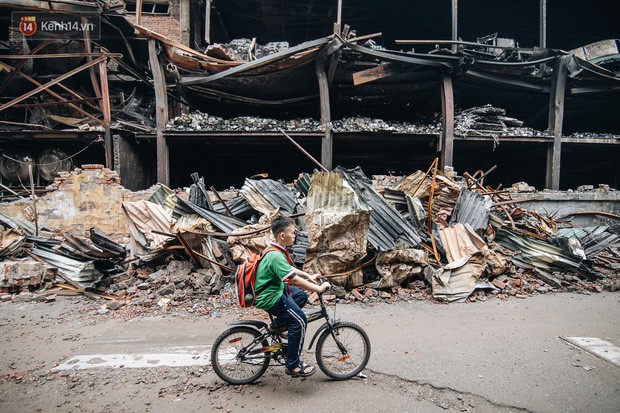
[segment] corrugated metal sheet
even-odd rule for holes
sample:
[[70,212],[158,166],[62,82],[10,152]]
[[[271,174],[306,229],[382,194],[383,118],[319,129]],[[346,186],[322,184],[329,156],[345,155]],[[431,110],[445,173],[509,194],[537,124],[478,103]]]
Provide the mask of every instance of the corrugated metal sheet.
[[370,221],[369,241],[373,247],[381,251],[386,251],[394,248],[396,240],[401,237],[410,242],[413,246],[417,246],[421,242],[421,238],[413,226],[399,213],[384,200],[374,189],[369,178],[365,176],[360,167],[350,170],[339,167],[334,169],[343,175],[347,181],[356,191],[359,197],[365,201],[372,209]]
[[[253,208],[243,196],[238,196],[234,198],[224,202],[228,208],[234,216],[239,217],[245,216],[254,212]],[[223,205],[219,202],[213,204],[213,208],[215,212],[222,214],[226,214],[226,211]]]
[[64,237],[64,241],[62,247],[74,254],[91,259],[100,259],[119,258],[119,254],[106,251],[96,246],[88,244],[86,241],[67,233]]
[[188,210],[206,219],[221,231],[228,233],[232,232],[233,230],[247,225],[246,222],[237,218],[204,209],[197,206],[188,201],[178,197],[177,205],[181,206],[184,210]]
[[251,204],[253,208],[262,213],[267,214],[279,208],[291,213],[293,213],[297,204],[297,201],[292,190],[288,187],[279,182],[267,179],[261,180],[256,180],[246,179],[244,184],[240,191],[243,197]]
[[311,180],[311,176],[313,175],[306,173],[302,173],[296,181],[295,180],[294,186],[299,192],[306,196],[307,196],[310,186]]
[[125,247],[109,239],[107,235],[97,228],[91,228],[89,232],[90,234],[90,238],[93,244],[105,251],[115,254],[117,256],[126,256],[126,251]]
[[101,279],[102,275],[99,271],[95,269],[93,261],[82,262],[41,248],[33,248],[31,252],[45,262],[53,267],[58,268],[59,272],[74,281],[78,283],[85,288],[92,288]]
[[445,251],[447,259],[449,263],[456,261],[465,257],[468,257],[486,247],[486,243],[482,240],[468,224],[463,225],[458,223],[449,227],[439,229],[439,234],[443,248]]
[[149,253],[161,248],[170,238],[151,232],[154,230],[167,233],[170,232],[171,222],[170,213],[160,205],[148,201],[126,202],[121,203],[124,211],[130,234],[132,253],[141,255]]
[[608,231],[608,226],[595,226],[597,227],[575,228],[558,229],[556,236],[566,238],[577,238],[580,242],[588,258],[592,257],[611,246],[620,246],[620,236],[614,234]]
[[466,189],[462,189],[458,198],[452,214],[451,223],[469,224],[474,230],[485,229],[488,223],[490,210],[493,204],[493,202],[491,198]]
[[[162,206],[166,210],[172,213],[175,209],[177,202],[177,197],[175,193],[169,188],[160,183],[158,188],[151,196],[148,201]],[[173,214],[173,215],[174,220],[179,218]]]
[[5,227],[12,228],[22,228],[26,233],[26,235],[34,236],[36,232],[35,229],[35,225],[31,222],[25,219],[20,218],[16,217],[9,217],[5,215],[0,213],[0,221]]
[[306,254],[308,247],[308,233],[299,231],[301,232],[297,232],[294,244],[291,247],[292,256],[293,262],[301,268],[306,260]]
[[522,235],[506,228],[501,228],[497,231],[495,240],[505,247],[516,253],[511,260],[517,265],[527,269],[540,268],[549,271],[560,269],[578,272],[586,278],[592,280],[604,276],[586,265],[586,263],[571,254],[565,253],[561,248],[546,242]]

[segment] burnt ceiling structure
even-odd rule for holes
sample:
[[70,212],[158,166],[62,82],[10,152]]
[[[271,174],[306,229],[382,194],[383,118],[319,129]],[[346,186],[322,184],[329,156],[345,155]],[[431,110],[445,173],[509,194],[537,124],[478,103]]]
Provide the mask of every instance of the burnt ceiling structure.
[[[338,0],[212,0],[214,12],[213,17],[214,41],[227,42],[236,38],[257,38],[260,43],[287,41],[292,45],[326,36],[332,33],[337,16]],[[394,41],[400,39],[451,39],[451,0],[419,1],[397,0],[342,0],[342,23],[350,25],[360,35],[378,32],[384,33],[378,43],[387,48],[394,49]],[[516,39],[521,47],[539,46],[540,0],[503,1],[492,0],[458,1],[458,36],[464,40],[474,41],[478,38],[496,32],[500,37]],[[610,0],[556,0],[546,2],[547,47],[568,50],[603,39],[620,37],[620,28],[617,23],[617,2]]]
[[[48,1],[0,0],[0,147],[4,151],[20,149],[35,157],[53,147],[75,155],[75,163],[103,163],[118,170],[127,188],[140,189],[159,181],[176,187],[185,185],[192,172],[198,172],[216,187],[239,186],[246,176],[264,172],[289,181],[317,166],[307,153],[327,168],[360,166],[368,174],[407,174],[427,167],[436,158],[460,172],[497,168],[487,182],[504,186],[524,179],[538,188],[566,189],[595,182],[620,187],[620,123],[616,120],[620,101],[620,44],[612,1],[414,1],[341,1],[341,24],[337,29],[338,0],[172,0],[169,15],[158,16],[160,27],[127,13],[121,0],[78,1],[57,0],[54,5],[75,12],[96,8],[102,16],[101,38],[93,41],[84,36],[65,42],[54,40],[44,44],[21,37],[9,38],[10,13],[24,9],[50,10]],[[185,38],[157,32],[165,19],[192,32]],[[295,140],[306,152],[299,151],[284,135]]]

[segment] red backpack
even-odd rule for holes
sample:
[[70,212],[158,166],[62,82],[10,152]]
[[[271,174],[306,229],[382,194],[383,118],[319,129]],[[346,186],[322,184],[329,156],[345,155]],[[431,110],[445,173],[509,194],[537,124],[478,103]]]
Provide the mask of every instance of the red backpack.
[[237,268],[235,275],[235,292],[237,299],[239,305],[243,308],[251,307],[253,305],[255,298],[255,292],[256,270],[261,259],[270,251],[282,251],[274,247],[265,248],[260,255],[252,253],[249,258],[244,260]]

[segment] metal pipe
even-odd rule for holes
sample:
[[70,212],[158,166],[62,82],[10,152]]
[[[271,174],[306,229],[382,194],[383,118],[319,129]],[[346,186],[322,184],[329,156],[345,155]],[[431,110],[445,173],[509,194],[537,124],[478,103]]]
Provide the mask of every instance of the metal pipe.
[[305,155],[314,163],[321,168],[324,172],[329,172],[327,168],[326,168],[311,155],[302,147],[296,142],[287,134],[282,130],[280,128],[279,131],[280,132],[287,138]]
[[539,19],[540,17],[539,34],[539,46],[542,48],[546,48],[547,41],[546,36],[546,19],[547,11],[546,0],[540,0],[540,14]]
[[226,205],[224,201],[214,186],[211,186],[210,188],[212,192],[213,192],[220,202],[226,211],[229,216],[233,217],[234,215],[227,205]]
[[[458,0],[452,0],[451,4],[452,6],[452,40],[457,42],[458,38]],[[456,52],[457,50],[457,44],[453,44],[452,47],[452,52]]]

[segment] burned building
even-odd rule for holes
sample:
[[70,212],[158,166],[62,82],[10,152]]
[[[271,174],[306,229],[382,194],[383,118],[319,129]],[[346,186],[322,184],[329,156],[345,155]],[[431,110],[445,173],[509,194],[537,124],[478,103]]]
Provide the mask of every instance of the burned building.
[[83,164],[102,163],[118,171],[126,188],[141,189],[160,181],[174,187],[189,185],[188,176],[196,171],[216,187],[241,186],[245,177],[260,173],[287,180],[317,167],[312,157],[327,169],[360,166],[366,174],[410,174],[439,158],[441,165],[472,172],[498,166],[488,180],[495,185],[526,181],[537,188],[566,189],[585,184],[605,183],[620,188],[618,104],[620,100],[617,29],[610,20],[612,2],[598,2],[595,8],[573,0],[556,6],[543,0],[500,6],[489,0],[464,5],[456,1],[426,2],[314,1],[228,0],[180,1],[55,1],[53,11],[74,14],[91,14],[100,17],[100,36],[95,40],[87,31],[68,39],[33,39],[15,30],[14,11],[51,12],[47,1],[0,1],[0,91],[0,136],[3,154],[0,166],[4,184],[18,186],[28,178],[28,162],[38,165],[38,182],[43,185],[59,171]]

